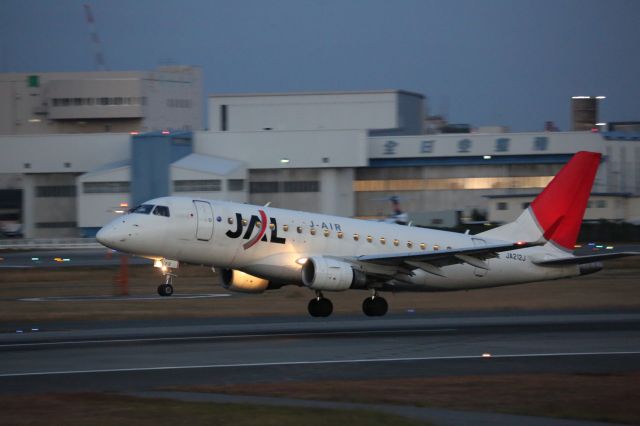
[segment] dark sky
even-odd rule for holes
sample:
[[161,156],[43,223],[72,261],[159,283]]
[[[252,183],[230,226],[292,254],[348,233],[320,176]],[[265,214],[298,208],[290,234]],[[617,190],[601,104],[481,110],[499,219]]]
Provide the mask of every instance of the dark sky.
[[[515,131],[541,131],[546,120],[554,120],[563,131],[569,128],[571,95],[606,95],[601,111],[601,121],[640,121],[640,0],[361,0],[93,0],[92,5],[109,70],[150,70],[166,62],[202,66],[205,79],[205,93],[270,92],[330,90],[368,90],[398,88],[426,94],[430,113],[445,113],[451,121],[483,125],[506,125]],[[82,71],[95,69],[94,56],[81,0],[0,0],[0,72]]]

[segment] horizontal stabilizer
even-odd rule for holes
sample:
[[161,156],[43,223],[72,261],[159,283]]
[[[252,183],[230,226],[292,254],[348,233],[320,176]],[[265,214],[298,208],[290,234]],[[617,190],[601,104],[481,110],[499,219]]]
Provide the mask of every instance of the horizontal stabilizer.
[[606,260],[624,257],[640,255],[640,252],[619,252],[615,253],[606,253],[589,255],[568,257],[537,261],[533,259],[533,263],[540,265],[559,265],[582,264]]

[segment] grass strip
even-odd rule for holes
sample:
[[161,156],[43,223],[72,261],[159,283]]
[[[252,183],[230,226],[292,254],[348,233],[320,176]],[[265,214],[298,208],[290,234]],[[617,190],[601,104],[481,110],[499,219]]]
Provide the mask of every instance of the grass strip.
[[167,399],[151,399],[99,393],[86,393],[82,394],[54,394],[27,396],[0,396],[0,405],[2,409],[0,424],[5,425],[94,425],[98,426],[105,425],[172,426],[186,424],[190,426],[205,425],[228,426],[253,426],[257,424],[268,426],[319,426],[347,424],[351,426],[383,426],[396,425],[403,426],[424,425],[425,423],[410,420],[397,416],[382,413],[354,410],[312,409],[239,404],[227,404],[179,401]]
[[289,382],[242,385],[208,386],[181,388],[177,390],[233,394],[366,403],[404,404],[424,407],[491,412],[547,417],[634,424],[640,424],[640,372],[623,374],[510,374],[374,380],[338,381]]

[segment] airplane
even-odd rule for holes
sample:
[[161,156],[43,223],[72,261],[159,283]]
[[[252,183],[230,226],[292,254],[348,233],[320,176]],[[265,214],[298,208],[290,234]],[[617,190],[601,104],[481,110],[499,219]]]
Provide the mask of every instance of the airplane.
[[559,279],[593,273],[602,269],[601,260],[640,254],[636,252],[601,253],[574,257],[573,250],[602,154],[582,151],[575,154],[572,158],[515,221],[474,235],[349,218],[193,197],[168,196],[150,200],[104,226],[97,234],[97,240],[106,247],[155,260],[155,266],[161,267],[165,276],[164,283],[158,286],[158,293],[163,296],[173,295],[173,271],[181,263],[207,265],[219,271],[224,288],[235,292],[260,293],[290,285],[306,287],[315,293],[308,305],[309,315],[316,317],[327,317],[333,312],[333,303],[323,294],[354,289],[370,291],[361,307],[366,316],[382,316],[388,312],[388,304],[380,292],[418,292],[468,290]]

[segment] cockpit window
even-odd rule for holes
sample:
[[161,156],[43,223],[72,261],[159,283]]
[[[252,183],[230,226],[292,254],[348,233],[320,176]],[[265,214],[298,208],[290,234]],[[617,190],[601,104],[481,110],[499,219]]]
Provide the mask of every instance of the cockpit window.
[[169,209],[167,206],[163,206],[160,205],[156,206],[152,213],[155,215],[161,216],[168,217],[170,216]]
[[146,204],[144,204],[130,210],[131,213],[148,214],[153,210],[154,205]]

